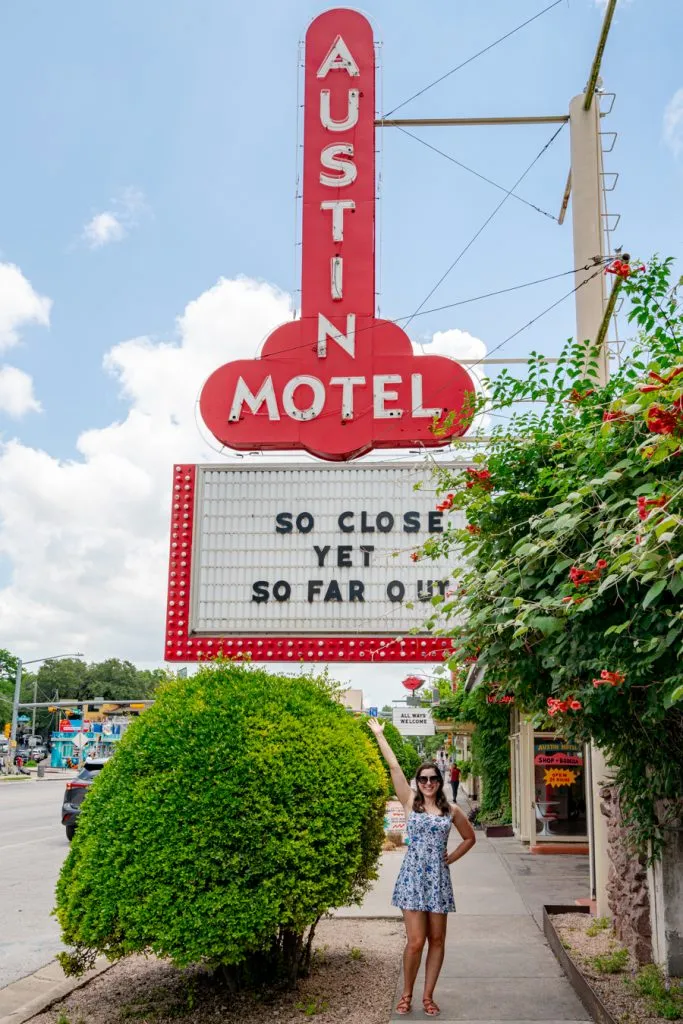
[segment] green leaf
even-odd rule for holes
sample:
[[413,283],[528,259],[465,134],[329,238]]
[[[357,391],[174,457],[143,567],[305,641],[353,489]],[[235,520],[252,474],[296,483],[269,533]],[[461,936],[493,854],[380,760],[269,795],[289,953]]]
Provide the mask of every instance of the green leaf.
[[619,635],[629,628],[631,624],[631,620],[630,619],[620,624],[611,626],[606,630],[604,635],[615,634]]
[[651,586],[642,603],[642,607],[645,608],[649,607],[662,591],[667,584],[667,579],[659,580]]
[[566,620],[563,618],[548,616],[535,616],[529,619],[529,625],[533,628],[537,629],[546,637],[561,631],[565,628]]
[[669,698],[671,704],[675,703],[683,699],[683,685],[680,685],[672,692]]

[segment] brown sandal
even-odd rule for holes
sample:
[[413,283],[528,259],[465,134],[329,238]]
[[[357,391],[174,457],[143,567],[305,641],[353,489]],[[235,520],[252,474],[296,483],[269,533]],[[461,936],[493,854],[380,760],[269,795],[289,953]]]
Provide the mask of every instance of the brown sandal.
[[396,1007],[396,1013],[403,1015],[410,1013],[411,1007],[412,997],[407,995],[403,995],[399,1001]]
[[436,1003],[430,998],[423,998],[423,1004],[424,1012],[429,1016],[436,1016],[440,1015],[440,1009]]

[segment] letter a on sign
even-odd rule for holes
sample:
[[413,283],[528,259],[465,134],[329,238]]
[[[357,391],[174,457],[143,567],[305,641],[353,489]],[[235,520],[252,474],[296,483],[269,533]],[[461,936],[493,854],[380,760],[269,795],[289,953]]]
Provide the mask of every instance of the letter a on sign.
[[[468,430],[475,387],[467,370],[446,356],[414,355],[410,339],[396,323],[375,317],[375,45],[370,24],[361,13],[341,7],[315,17],[306,34],[305,59],[301,318],[278,327],[265,340],[259,358],[230,361],[213,372],[201,390],[200,411],[206,426],[222,444],[237,450],[304,450],[326,460],[350,460],[377,448],[438,447]],[[230,338],[226,336],[226,355],[230,349]]]

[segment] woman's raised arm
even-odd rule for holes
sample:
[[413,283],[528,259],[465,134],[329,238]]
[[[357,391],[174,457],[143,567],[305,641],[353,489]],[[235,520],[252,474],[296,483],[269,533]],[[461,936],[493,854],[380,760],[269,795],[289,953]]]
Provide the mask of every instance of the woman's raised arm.
[[395,754],[384,736],[384,723],[380,724],[376,718],[369,718],[366,723],[375,736],[380,750],[388,765],[397,797],[404,807],[412,805],[414,794],[399,764]]

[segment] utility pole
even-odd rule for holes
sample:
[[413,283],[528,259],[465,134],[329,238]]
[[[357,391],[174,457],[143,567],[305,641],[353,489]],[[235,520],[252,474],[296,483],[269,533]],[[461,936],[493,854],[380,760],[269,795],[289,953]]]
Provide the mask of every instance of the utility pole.
[[8,773],[12,773],[14,762],[14,751],[16,747],[16,739],[18,715],[18,706],[19,706],[23,664],[21,659],[18,657],[16,669],[14,698],[12,708],[12,714],[8,750],[8,756],[7,769]]
[[[576,267],[590,267],[575,272],[576,341],[596,340],[603,320],[605,305],[603,263],[604,247],[602,190],[601,185],[602,159],[599,128],[599,102],[594,102],[585,110],[585,95],[581,94],[573,98],[570,104],[571,186],[573,244]],[[607,382],[609,362],[607,346],[604,342],[598,354],[598,378],[600,385]]]
[[[602,160],[599,101],[595,98],[602,58],[617,0],[609,0],[585,93],[576,97],[570,102],[571,176],[568,186],[572,193],[572,218],[575,267],[589,264],[594,256],[600,258],[600,269],[604,255]],[[590,880],[592,894],[596,900],[596,912],[599,917],[611,917],[607,891],[609,867],[607,822],[601,811],[601,788],[611,777],[603,751],[591,741],[585,775],[589,816]],[[605,386],[609,377],[609,352],[607,337],[605,281],[602,268],[597,275],[593,269],[579,271],[575,274],[577,341],[589,340],[600,345],[597,354],[599,384]]]
[[[36,724],[36,710],[35,705],[32,714],[32,735],[35,736]],[[33,686],[33,697],[34,705],[37,701],[37,678],[35,678]]]

